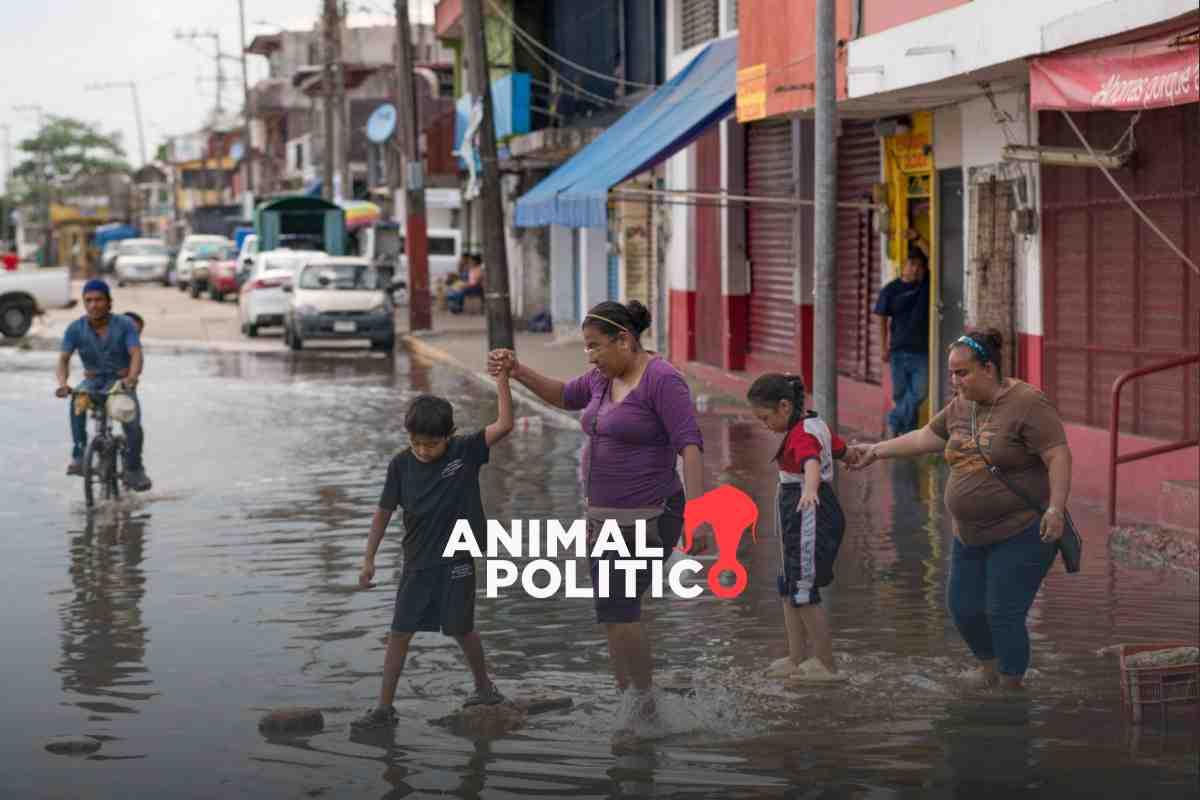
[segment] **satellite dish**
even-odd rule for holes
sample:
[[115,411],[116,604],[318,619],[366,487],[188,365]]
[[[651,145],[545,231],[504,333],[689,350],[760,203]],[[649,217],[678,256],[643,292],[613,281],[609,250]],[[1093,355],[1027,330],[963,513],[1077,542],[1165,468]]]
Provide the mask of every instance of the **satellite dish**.
[[397,110],[391,103],[386,103],[376,108],[369,118],[367,124],[367,138],[374,143],[383,143],[391,137],[396,127]]

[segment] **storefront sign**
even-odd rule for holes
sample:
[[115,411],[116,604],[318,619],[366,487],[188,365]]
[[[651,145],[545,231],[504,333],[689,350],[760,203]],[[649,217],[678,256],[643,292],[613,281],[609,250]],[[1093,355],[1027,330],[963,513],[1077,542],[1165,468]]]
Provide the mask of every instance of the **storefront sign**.
[[760,64],[738,70],[737,77],[736,110],[738,122],[744,123],[764,118],[766,114],[766,64]]
[[1032,109],[1052,109],[1086,111],[1103,109],[1129,111],[1173,106],[1200,102],[1200,48],[1195,35],[1183,38],[1177,32],[1145,42],[1035,59],[1030,63]]

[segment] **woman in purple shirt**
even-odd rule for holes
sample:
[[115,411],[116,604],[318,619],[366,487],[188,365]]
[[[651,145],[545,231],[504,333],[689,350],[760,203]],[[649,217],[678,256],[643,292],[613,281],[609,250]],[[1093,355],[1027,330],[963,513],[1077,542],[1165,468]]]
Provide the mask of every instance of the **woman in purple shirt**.
[[[591,309],[581,325],[586,354],[594,369],[566,383],[543,375],[519,361],[511,350],[494,350],[489,356],[489,370],[497,373],[507,362],[515,379],[551,405],[568,410],[583,410],[581,424],[588,438],[584,467],[589,539],[595,536],[603,519],[617,519],[632,548],[634,519],[647,519],[647,543],[653,547],[659,541],[666,557],[677,544],[682,530],[685,499],[702,495],[702,441],[689,388],[680,373],[666,360],[642,348],[639,338],[652,322],[649,311],[637,300],[625,305],[607,300]],[[649,570],[639,571],[635,594],[625,596],[625,574],[612,570],[609,597],[595,600],[597,620],[606,626],[611,665],[619,690],[634,689],[641,700],[634,710],[652,714],[652,664],[649,640],[641,623],[641,597],[650,583]],[[707,534],[696,536],[693,553],[703,552],[707,545]],[[592,584],[597,587],[598,560],[591,560]],[[675,469],[679,455],[683,461],[683,483]]]

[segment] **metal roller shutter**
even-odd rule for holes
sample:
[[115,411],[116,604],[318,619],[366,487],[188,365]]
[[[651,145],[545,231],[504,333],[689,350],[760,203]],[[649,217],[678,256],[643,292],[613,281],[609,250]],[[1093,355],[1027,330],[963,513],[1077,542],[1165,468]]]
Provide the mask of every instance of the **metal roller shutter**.
[[[696,251],[696,321],[695,325],[696,357],[701,362],[715,366],[723,366],[722,348],[724,340],[722,326],[721,225],[720,210],[716,204],[698,204],[694,210]],[[721,149],[720,126],[716,125],[696,141],[697,172],[696,185],[699,192],[719,192],[721,187]]]
[[[875,319],[870,312],[880,289],[881,257],[878,238],[873,230],[872,211],[839,207],[837,218],[837,356],[839,373],[860,381],[877,384],[881,381],[881,346]],[[871,122],[843,121],[838,144],[838,202],[871,201],[873,185],[881,180],[880,144]]]
[[[1065,420],[1101,428],[1108,428],[1112,383],[1119,373],[1200,351],[1200,281],[1135,215],[1097,169],[1046,166],[1042,168],[1044,310],[1044,388]],[[1144,111],[1136,126],[1137,168],[1113,173],[1159,228],[1194,259],[1200,256],[1200,156],[1194,144],[1200,136],[1200,105]],[[1192,367],[1153,374],[1128,386],[1123,392],[1120,431],[1166,439],[1190,438],[1197,435],[1200,397],[1200,369]],[[1095,149],[1108,149],[1127,131],[1132,114],[1119,112],[1089,112],[1073,116]],[[1040,144],[1078,147],[1078,141],[1058,112],[1043,112],[1039,120]]]
[[[795,360],[794,342],[796,311],[793,299],[793,277],[797,264],[795,229],[797,214],[793,210],[762,204],[749,203],[747,214],[747,237],[750,266],[749,332],[747,348],[752,355]],[[793,195],[795,189],[793,135],[791,120],[754,122],[748,126],[746,141],[746,190],[750,196],[768,195],[781,196]]]

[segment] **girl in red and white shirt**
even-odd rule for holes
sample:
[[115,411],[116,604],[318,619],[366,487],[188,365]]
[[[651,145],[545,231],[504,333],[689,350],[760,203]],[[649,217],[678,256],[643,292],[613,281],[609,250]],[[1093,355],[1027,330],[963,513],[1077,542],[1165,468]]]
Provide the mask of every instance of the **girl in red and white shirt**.
[[813,412],[805,410],[805,386],[800,376],[771,373],[757,378],[746,396],[756,417],[772,432],[786,434],[775,456],[779,469],[776,523],[781,538],[782,572],[777,581],[784,609],[789,654],[770,665],[768,675],[808,682],[833,682],[841,679],[833,659],[831,634],[818,589],[833,582],[833,567],[845,528],[844,515],[833,487],[834,461],[846,455],[846,444]]

